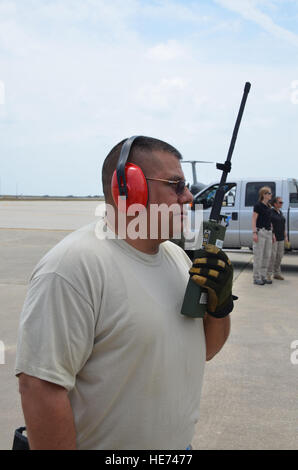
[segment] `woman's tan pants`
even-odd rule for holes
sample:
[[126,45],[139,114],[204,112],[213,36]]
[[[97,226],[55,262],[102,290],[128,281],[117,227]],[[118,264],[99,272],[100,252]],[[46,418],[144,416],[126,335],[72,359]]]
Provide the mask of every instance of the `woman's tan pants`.
[[266,279],[267,275],[267,271],[269,263],[271,257],[272,245],[272,231],[261,229],[257,231],[258,237],[258,243],[253,242],[253,251],[254,255],[253,270],[253,276],[254,280],[259,280]]
[[268,267],[268,276],[277,275],[281,275],[281,261],[284,254],[284,240],[282,241],[277,241],[272,244],[272,252]]

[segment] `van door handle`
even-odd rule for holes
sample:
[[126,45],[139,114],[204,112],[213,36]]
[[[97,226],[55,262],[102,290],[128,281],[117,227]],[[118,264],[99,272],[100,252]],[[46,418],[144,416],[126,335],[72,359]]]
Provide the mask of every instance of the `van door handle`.
[[238,220],[238,212],[232,212],[232,220]]

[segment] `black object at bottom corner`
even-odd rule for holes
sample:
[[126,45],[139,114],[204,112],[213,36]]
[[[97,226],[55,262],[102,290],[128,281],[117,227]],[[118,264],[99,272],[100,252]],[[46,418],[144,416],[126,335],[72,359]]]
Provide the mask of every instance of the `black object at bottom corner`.
[[12,450],[30,450],[28,439],[23,433],[26,429],[26,427],[21,427],[15,430],[13,443]]

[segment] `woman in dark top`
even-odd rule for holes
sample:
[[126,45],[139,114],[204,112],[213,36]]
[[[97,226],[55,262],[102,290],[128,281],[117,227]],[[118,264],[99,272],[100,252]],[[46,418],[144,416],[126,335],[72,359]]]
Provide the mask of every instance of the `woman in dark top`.
[[271,213],[271,207],[269,203],[272,195],[270,187],[262,187],[259,191],[259,199],[253,210],[252,222],[253,240],[254,263],[253,266],[253,278],[254,284],[261,285],[268,284],[272,284],[272,281],[267,279],[267,270],[271,255],[272,245],[272,236]]
[[285,224],[286,220],[282,213],[281,209],[283,202],[281,197],[275,197],[272,202],[273,206],[271,210],[271,220],[273,228],[273,232],[275,236],[276,240],[272,247],[272,252],[271,257],[268,268],[267,276],[267,280],[271,280],[273,274],[274,279],[285,280],[281,273],[281,262],[284,252],[285,242],[288,242],[288,240],[285,228]]

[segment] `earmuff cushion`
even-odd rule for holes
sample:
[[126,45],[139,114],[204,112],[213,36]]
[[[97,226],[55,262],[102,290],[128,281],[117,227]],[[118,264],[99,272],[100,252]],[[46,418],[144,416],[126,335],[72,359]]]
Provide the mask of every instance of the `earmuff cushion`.
[[119,194],[119,190],[117,178],[117,174],[116,170],[114,171],[111,184],[112,195],[115,203],[119,210],[127,212],[128,208],[133,204],[140,204],[146,207],[148,202],[148,187],[146,179],[140,167],[132,163],[126,163],[125,168],[125,175],[127,187],[128,196],[124,202],[119,205],[118,202]]

